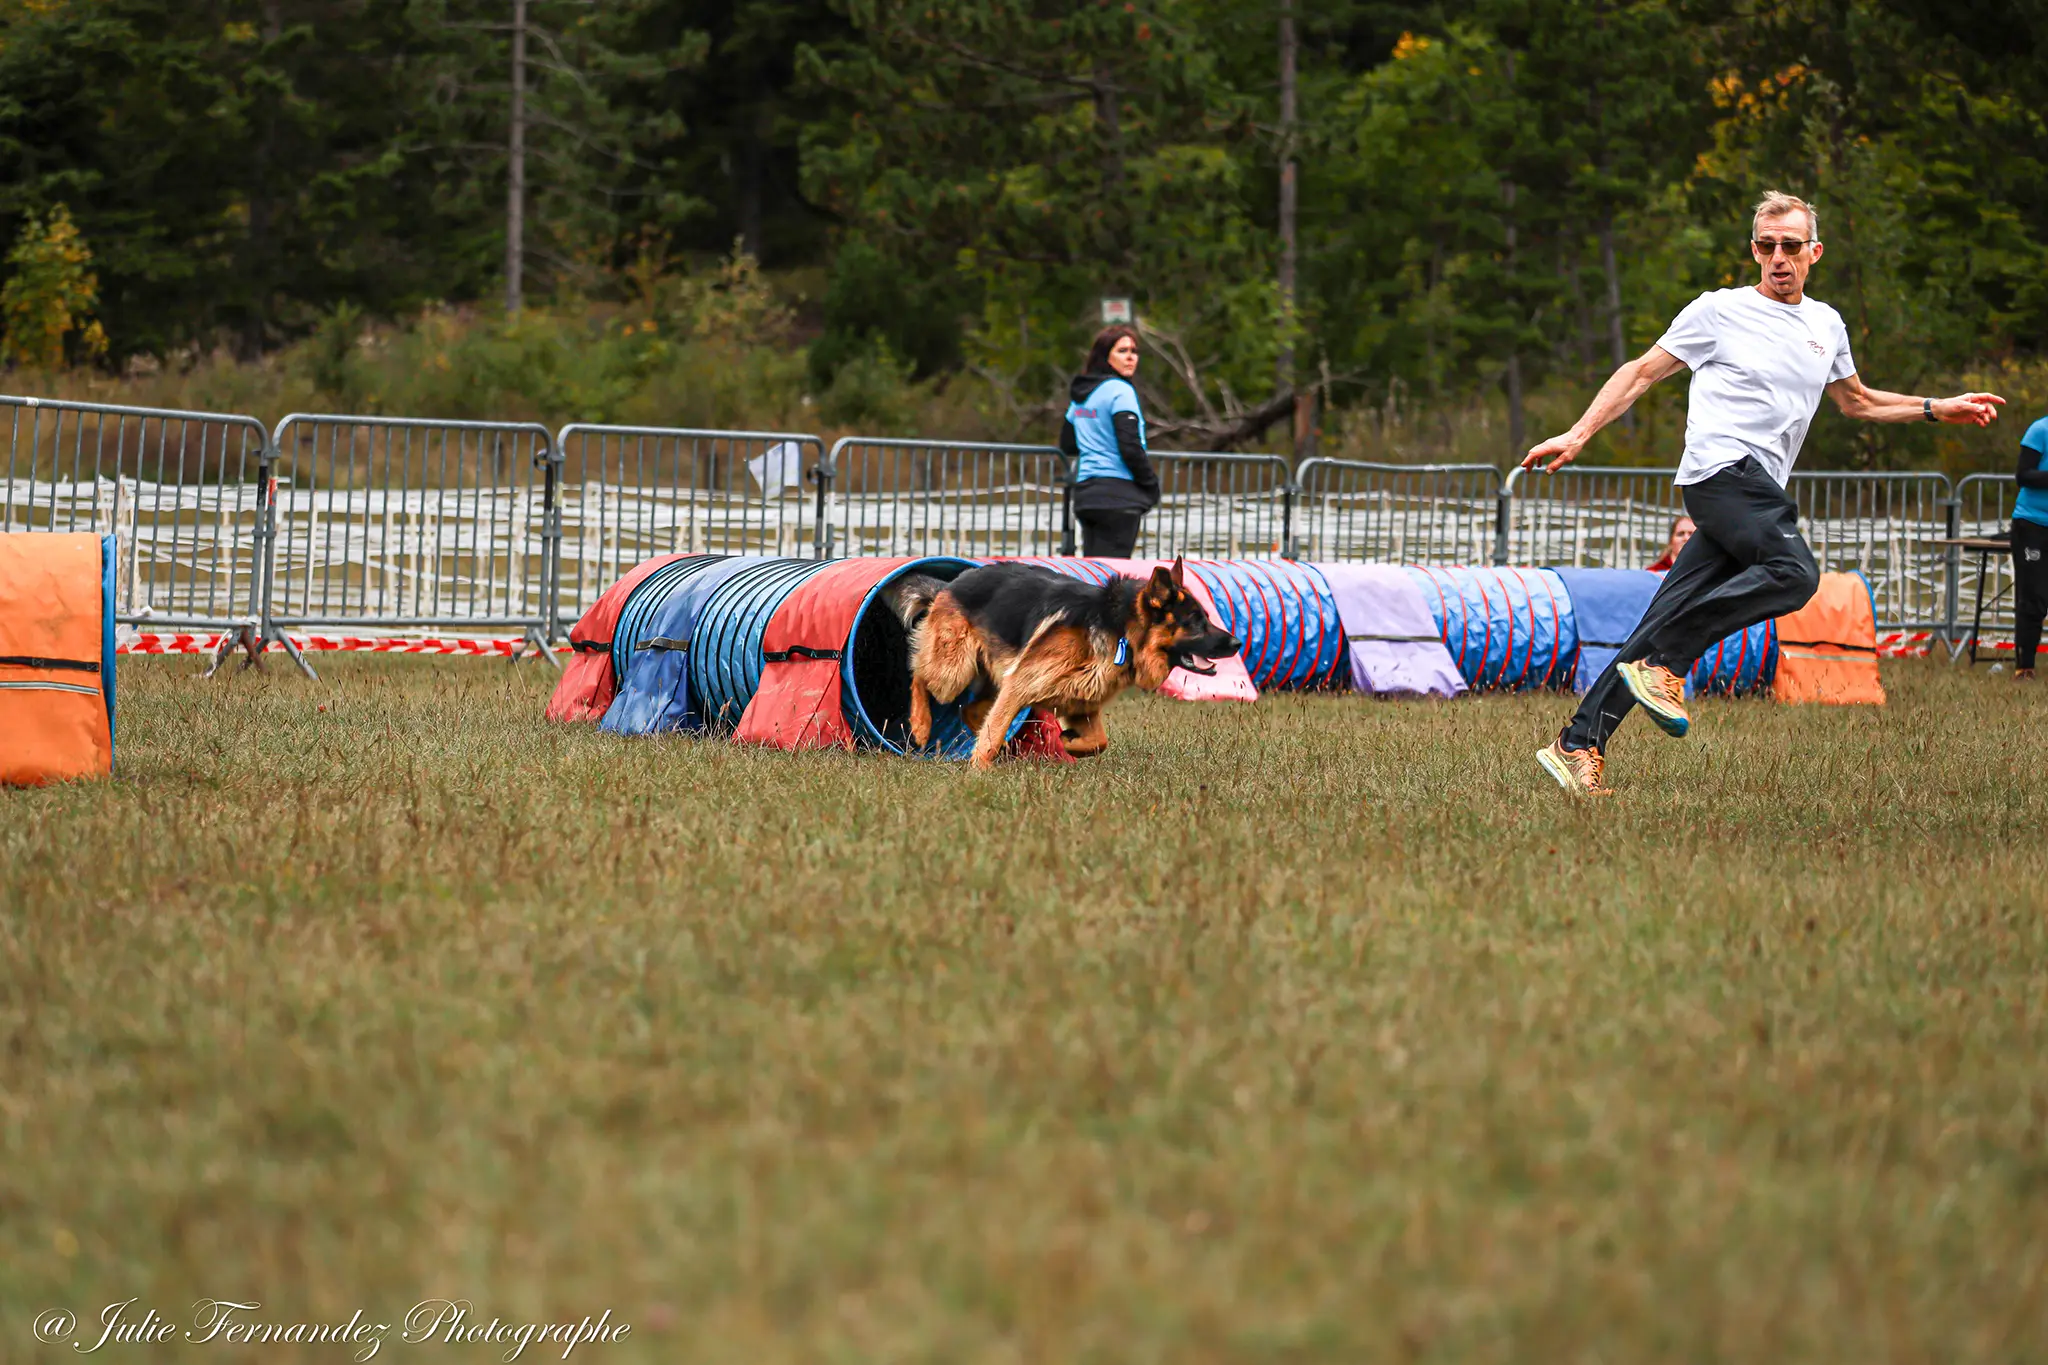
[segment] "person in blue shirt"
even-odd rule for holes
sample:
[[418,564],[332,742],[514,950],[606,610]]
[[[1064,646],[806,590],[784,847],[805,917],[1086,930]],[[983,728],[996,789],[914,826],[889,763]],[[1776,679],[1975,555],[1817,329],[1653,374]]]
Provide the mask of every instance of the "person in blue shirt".
[[2048,416],[2032,424],[2021,439],[2017,474],[2018,488],[2010,534],[2015,586],[2015,676],[2025,681],[2035,677],[2035,659],[2048,609]]
[[1131,558],[1144,517],[1160,500],[1160,484],[1146,449],[1144,420],[1139,399],[1132,382],[1140,357],[1136,330],[1124,324],[1104,328],[1092,345],[1084,372],[1073,379],[1059,447],[1074,463],[1073,509],[1083,533],[1083,554],[1089,557]]

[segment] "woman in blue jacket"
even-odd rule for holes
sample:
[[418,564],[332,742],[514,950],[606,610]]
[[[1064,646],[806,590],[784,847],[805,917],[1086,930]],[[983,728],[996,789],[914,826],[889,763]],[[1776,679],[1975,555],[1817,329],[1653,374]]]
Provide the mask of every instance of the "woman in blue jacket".
[[1075,461],[1073,507],[1083,533],[1083,554],[1090,557],[1131,558],[1144,514],[1160,502],[1160,485],[1146,450],[1144,421],[1139,400],[1131,381],[1139,361],[1139,345],[1136,330],[1123,324],[1104,329],[1093,342],[1084,372],[1073,379],[1059,448]]

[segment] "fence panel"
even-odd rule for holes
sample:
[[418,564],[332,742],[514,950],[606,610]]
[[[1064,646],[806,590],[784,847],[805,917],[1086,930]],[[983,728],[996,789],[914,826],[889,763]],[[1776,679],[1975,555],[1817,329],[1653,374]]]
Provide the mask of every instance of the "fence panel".
[[1504,486],[1505,564],[1642,569],[1663,552],[1674,519],[1683,512],[1682,498],[1673,482],[1676,470],[1570,465],[1554,474],[1519,469],[1511,470]]
[[824,461],[819,437],[806,434],[573,424],[562,428],[555,443],[561,462],[562,549],[559,610],[572,620],[633,565],[653,555],[673,553],[763,554],[793,557],[825,555],[825,525],[820,513]]
[[126,623],[226,627],[255,615],[260,606],[264,492],[269,433],[250,416],[0,396],[9,442],[5,482],[0,487],[0,532],[47,531],[111,534],[117,538],[116,618]]
[[[1953,494],[1957,513],[1954,525],[1957,536],[2005,538],[2009,533],[2019,483],[2011,474],[1971,474],[1958,481]],[[1984,603],[1980,635],[1987,639],[2012,637],[2015,621],[2011,554],[1984,555],[1982,593]],[[1957,616],[1949,638],[1958,651],[1967,644],[1979,588],[1977,580],[1978,552],[1958,549],[1951,550],[1951,578],[1955,585],[1954,604]]]
[[1042,446],[847,437],[836,442],[826,457],[827,498],[825,553],[843,555],[1041,556],[1072,552],[1073,540],[1067,517],[1067,459],[1055,448]]
[[554,498],[558,470],[548,429],[533,423],[295,414],[278,423],[275,439],[280,474],[268,616],[276,626],[336,625],[385,629],[433,626],[524,627],[531,636],[552,626],[552,572],[559,521]]
[[[1861,571],[1871,583],[1880,629],[1938,629],[1945,626],[1949,577],[1947,554],[1935,541],[1946,535],[1949,484],[1939,473],[1868,473],[1795,471],[1787,488],[1799,506],[1801,528],[1823,571]],[[1681,491],[1672,483],[1676,471],[1572,465],[1552,475],[1515,470],[1506,481],[1509,563],[1640,569],[1655,560],[1666,543],[1673,520],[1684,511]]]
[[1801,529],[1823,571],[1861,572],[1871,585],[1879,630],[1945,629],[1950,575],[1947,549],[1935,543],[1947,534],[1950,484],[1940,473],[1874,473],[1795,471],[1787,488],[1799,506]]
[[1214,558],[1272,558],[1286,555],[1291,528],[1292,487],[1288,462],[1278,455],[1152,451],[1150,455],[1161,484],[1161,503],[1144,517],[1135,555],[1141,558],[1169,558],[1177,554]]
[[1295,558],[1313,561],[1372,561],[1434,565],[1472,565],[1488,563],[1494,555],[1501,483],[1500,471],[1489,465],[1392,465],[1318,458],[1305,461],[1298,472],[1293,524]]

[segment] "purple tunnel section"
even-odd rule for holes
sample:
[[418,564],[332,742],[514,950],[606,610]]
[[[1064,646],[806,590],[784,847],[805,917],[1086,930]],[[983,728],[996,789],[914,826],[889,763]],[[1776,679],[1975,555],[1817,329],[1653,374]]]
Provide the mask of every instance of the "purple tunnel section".
[[1314,566],[1328,585],[1344,630],[1350,684],[1354,690],[1380,696],[1459,696],[1468,686],[1444,643],[1440,629],[1419,588],[1408,573],[1395,565],[1322,563]]

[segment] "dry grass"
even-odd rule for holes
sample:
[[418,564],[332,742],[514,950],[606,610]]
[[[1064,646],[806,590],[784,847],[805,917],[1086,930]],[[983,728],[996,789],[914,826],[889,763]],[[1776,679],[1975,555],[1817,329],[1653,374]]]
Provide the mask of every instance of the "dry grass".
[[[29,1358],[33,1312],[137,1297],[182,1322],[196,1297],[260,1299],[270,1320],[395,1316],[437,1294],[516,1320],[615,1312],[634,1334],[575,1359],[691,1361],[2015,1361],[2048,1357],[2048,789],[2039,772],[2048,695],[1930,663],[1887,664],[1887,711],[1711,704],[1684,745],[1637,726],[1616,747],[1617,801],[1568,806],[1529,761],[1567,708],[1554,696],[1438,705],[1273,697],[1253,707],[1120,704],[1105,760],[998,771],[614,737],[539,720],[548,674],[480,662],[329,657],[324,686],[273,673],[202,683],[189,660],[125,664],[119,778],[0,799],[0,1360]],[[267,1346],[241,1359],[342,1361],[342,1348]],[[209,1359],[220,1347],[127,1353]]]

